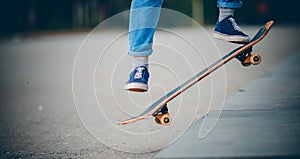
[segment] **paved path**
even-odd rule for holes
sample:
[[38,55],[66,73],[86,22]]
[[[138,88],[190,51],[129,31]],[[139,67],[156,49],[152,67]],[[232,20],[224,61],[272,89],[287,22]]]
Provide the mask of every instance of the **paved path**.
[[[189,129],[183,137],[167,148],[158,153],[156,158],[217,158],[272,157],[299,157],[300,153],[299,149],[300,145],[300,70],[300,52],[296,52],[290,56],[284,62],[277,66],[264,72],[260,77],[251,82],[246,85],[232,97],[226,101],[223,110],[210,112],[207,117],[200,120]],[[204,136],[207,131],[206,127],[213,123],[217,121],[216,125],[207,136]]]
[[[117,121],[144,110],[151,101],[165,93],[183,80],[190,77],[195,71],[203,68],[205,63],[211,63],[218,57],[212,48],[210,42],[203,32],[199,33],[192,29],[180,29],[179,32],[197,42],[195,46],[199,47],[201,54],[190,55],[191,47],[187,45],[177,36],[168,32],[158,32],[155,41],[159,44],[170,44],[171,48],[164,45],[155,45],[155,51],[162,53],[153,55],[150,61],[155,62],[151,68],[152,77],[157,77],[151,79],[151,91],[147,95],[125,93],[122,87],[131,66],[131,59],[126,56],[127,44],[127,38],[124,34],[107,51],[111,52],[110,56],[102,56],[104,60],[97,63],[101,51],[111,39],[121,32],[108,29],[96,35],[83,55],[91,55],[86,58],[81,55],[83,74],[79,74],[76,92],[82,93],[79,100],[88,103],[79,107],[75,107],[73,98],[72,85],[72,76],[75,56],[87,33],[62,34],[22,38],[16,38],[1,42],[0,47],[0,96],[0,158],[123,158],[153,158],[156,153],[181,136],[188,127],[187,123],[191,123],[200,119],[207,109],[202,107],[211,104],[211,108],[217,109],[223,101],[242,88],[246,90],[241,95],[251,93],[249,86],[243,87],[245,83],[254,79],[259,75],[272,68],[294,50],[299,50],[299,29],[295,27],[279,27],[275,26],[268,37],[255,49],[263,54],[263,64],[254,67],[244,68],[235,60],[225,65],[225,69],[215,73],[179,98],[173,101],[174,109],[171,110],[175,121],[169,128],[163,128],[155,124],[152,119],[119,128],[115,125]],[[255,111],[261,112],[257,116],[261,118],[267,111],[253,110],[245,114],[241,111],[232,112],[227,104],[228,111],[225,111],[217,127],[224,121],[230,120],[232,116],[250,118]],[[221,41],[215,40],[214,41],[223,54],[237,47]],[[187,136],[196,143],[200,143],[196,135],[186,135],[177,142],[183,142]],[[161,152],[157,157],[167,156],[177,143]],[[95,84],[98,98],[102,108],[100,110],[94,98],[95,94],[94,89],[89,88]],[[256,32],[257,27],[242,27],[251,35]],[[296,93],[293,100],[288,96],[280,96],[280,100],[284,101],[297,100]],[[241,123],[232,129],[238,129],[244,125],[242,120],[232,120]],[[196,123],[187,134],[199,130]],[[236,102],[233,97],[228,102],[235,102],[237,108],[243,101]],[[208,137],[201,141],[203,142],[212,137],[214,132],[218,134],[217,128]],[[115,65],[116,59],[121,61],[117,67],[108,67],[112,64]],[[185,107],[197,108],[201,105],[198,111],[191,111]],[[85,72],[96,80],[85,79]],[[126,150],[132,152],[140,152],[139,155],[117,150]],[[157,134],[166,136],[157,142]],[[112,68],[118,70],[116,74],[107,74],[112,72]],[[223,71],[227,74],[227,80],[225,84]],[[98,63],[96,76],[92,76]],[[254,103],[250,104],[243,107],[252,108]],[[280,111],[279,115],[285,116],[285,111]],[[206,28],[210,35],[213,28]],[[265,76],[272,76],[271,72],[266,72]],[[266,101],[259,98],[256,103]],[[270,89],[277,89],[275,83]],[[177,52],[173,48],[177,48],[183,52]],[[237,137],[232,134],[227,139]],[[275,109],[274,114],[278,113],[280,109]],[[288,88],[294,88],[293,82]],[[201,88],[199,97],[197,88]],[[178,111],[179,107],[186,111]],[[181,103],[182,107],[175,106]],[[194,99],[200,99],[200,103]],[[200,151],[194,148],[190,150]],[[266,110],[269,105],[265,104]],[[239,74],[239,78],[234,77]],[[292,104],[287,107],[292,108]],[[120,60],[121,56],[125,58]]]

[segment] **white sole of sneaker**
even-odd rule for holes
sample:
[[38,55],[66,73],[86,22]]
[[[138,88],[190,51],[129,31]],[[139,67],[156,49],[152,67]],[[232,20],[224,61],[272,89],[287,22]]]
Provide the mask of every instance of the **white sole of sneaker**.
[[219,39],[230,42],[239,43],[247,43],[250,39],[247,37],[236,35],[228,35],[217,32],[214,32],[213,35],[213,37]]
[[148,85],[147,85],[143,83],[127,83],[129,84],[125,84],[124,89],[129,91],[138,92],[146,92],[148,89]]

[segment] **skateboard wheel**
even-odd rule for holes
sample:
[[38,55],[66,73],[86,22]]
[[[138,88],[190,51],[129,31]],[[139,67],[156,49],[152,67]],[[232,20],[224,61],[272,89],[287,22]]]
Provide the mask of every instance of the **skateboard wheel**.
[[163,114],[158,114],[160,115],[155,116],[155,122],[160,125],[161,125],[160,119],[162,115]]
[[250,60],[251,64],[256,65],[260,64],[262,59],[260,55],[258,54],[253,54],[250,56]]
[[172,119],[169,114],[170,113],[165,113],[167,114],[163,114],[160,119],[160,123],[164,126],[169,126],[171,124],[172,120]]
[[158,124],[165,126],[169,126],[171,124],[172,120],[172,119],[169,114],[170,113],[165,113],[167,114],[160,114],[155,117],[155,122]]
[[246,67],[250,66],[251,64],[251,59],[250,61],[251,55],[252,54],[248,54],[244,60],[243,62],[242,60],[242,65]]
[[251,65],[251,63],[247,62],[242,62],[242,64],[241,62],[242,66],[247,67]]

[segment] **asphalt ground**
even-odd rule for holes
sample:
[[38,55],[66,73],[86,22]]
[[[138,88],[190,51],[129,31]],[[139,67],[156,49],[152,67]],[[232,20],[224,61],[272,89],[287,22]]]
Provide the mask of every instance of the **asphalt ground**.
[[[197,122],[178,140],[173,144],[156,155],[156,158],[299,158],[300,154],[299,150],[300,142],[300,111],[299,107],[300,103],[300,74],[300,66],[298,61],[300,60],[300,52],[295,52],[277,66],[266,71],[256,79],[248,83],[235,94],[226,101],[222,110],[216,110],[211,112],[202,119]],[[213,129],[209,128],[213,125]]]
[[[192,88],[170,104],[171,112],[174,120],[173,124],[167,128],[158,126],[151,119],[120,127],[114,124],[118,121],[140,113],[154,100],[160,97],[166,92],[237,46],[220,41],[207,38],[212,32],[213,28],[205,28],[208,34],[202,30],[181,28],[174,30],[177,34],[162,30],[158,31],[155,39],[156,43],[150,66],[151,70],[150,91],[146,94],[136,94],[125,92],[122,87],[126,80],[131,67],[131,58],[126,56],[127,44],[127,38],[123,31],[109,30],[87,37],[87,33],[67,33],[22,37],[15,37],[1,42],[0,49],[0,68],[1,72],[0,81],[1,90],[0,133],[0,158],[154,158],[156,153],[172,144],[181,141],[186,135],[187,130],[209,112],[226,108],[226,102],[229,97],[235,96],[237,92],[243,90],[246,84],[264,74],[299,49],[299,32],[297,27],[275,26],[265,40],[255,47],[255,51],[260,52],[263,57],[263,61],[260,65],[247,68],[242,67],[240,63],[234,60]],[[242,28],[252,36],[256,31],[257,26]],[[258,98],[257,104],[265,99]],[[184,40],[181,35],[188,38],[188,42]],[[119,38],[108,45],[115,37]],[[190,48],[192,42],[194,47]],[[196,142],[198,137],[194,136]],[[286,97],[287,101],[291,98]]]

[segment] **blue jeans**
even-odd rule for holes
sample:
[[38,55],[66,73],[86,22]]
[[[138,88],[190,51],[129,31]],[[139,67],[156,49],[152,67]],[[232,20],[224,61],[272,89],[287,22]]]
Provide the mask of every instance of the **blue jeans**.
[[242,1],[240,0],[218,0],[217,3],[217,7],[222,8],[241,8],[242,6]]
[[[128,55],[133,56],[148,56],[152,54],[153,37],[159,20],[160,12],[163,0],[132,0],[131,5],[130,11],[129,30],[129,46]],[[217,0],[217,7],[226,8],[238,8],[242,7],[242,0]]]

